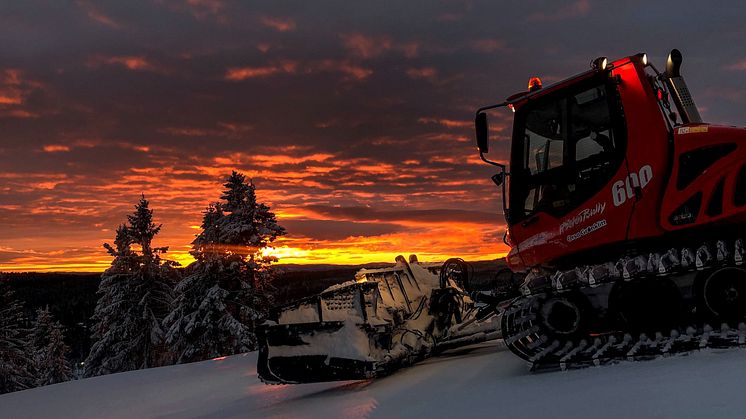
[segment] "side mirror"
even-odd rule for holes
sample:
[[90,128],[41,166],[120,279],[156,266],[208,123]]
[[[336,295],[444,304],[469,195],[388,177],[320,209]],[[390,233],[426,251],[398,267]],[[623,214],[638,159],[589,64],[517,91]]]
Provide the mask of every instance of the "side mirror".
[[489,148],[489,132],[486,113],[481,112],[476,115],[475,121],[476,135],[478,150],[479,148],[480,153],[487,153]]

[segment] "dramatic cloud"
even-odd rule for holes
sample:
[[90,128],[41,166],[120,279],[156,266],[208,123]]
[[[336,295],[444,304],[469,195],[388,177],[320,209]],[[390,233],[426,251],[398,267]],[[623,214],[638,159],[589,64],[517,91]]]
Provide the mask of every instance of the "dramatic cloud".
[[106,26],[115,29],[119,29],[123,26],[99,9],[96,5],[91,2],[83,0],[77,0],[75,3],[85,12],[88,17],[98,24]]
[[293,19],[272,17],[265,16],[261,18],[261,23],[265,26],[281,32],[285,32],[294,31],[296,28],[296,24]]
[[89,67],[97,67],[101,65],[112,65],[124,67],[129,70],[142,71],[156,71],[158,67],[142,56],[110,56],[110,57],[98,55],[99,56],[92,57],[88,62]]
[[344,46],[352,52],[353,56],[363,59],[370,59],[378,57],[389,51],[396,51],[408,58],[413,58],[417,56],[420,45],[416,42],[411,42],[395,43],[389,36],[369,36],[359,33],[346,34],[341,36]]
[[423,79],[434,80],[437,76],[437,69],[430,67],[422,67],[420,68],[410,68],[406,70],[406,74],[410,77],[414,79]]
[[[167,256],[186,264],[192,260],[188,252],[206,206],[219,198],[224,178],[236,169],[254,180],[260,199],[270,204],[289,233],[270,251],[286,263],[353,263],[392,260],[398,254],[417,253],[423,261],[458,256],[473,260],[499,257],[507,251],[501,239],[505,229],[498,190],[490,180],[494,170],[481,162],[473,144],[473,110],[525,89],[527,78],[537,75],[549,83],[586,70],[589,60],[600,55],[618,57],[645,51],[660,69],[671,47],[683,50],[685,78],[706,120],[745,126],[746,72],[740,47],[746,39],[740,2],[726,2],[715,8],[703,3],[598,2],[590,1],[496,3],[485,0],[450,0],[426,5],[403,2],[234,2],[215,0],[155,0],[150,2],[76,1],[51,4],[32,0],[4,8],[0,16],[0,126],[0,270],[102,270],[111,262],[101,243],[113,241],[115,230],[144,192],[163,228],[155,244],[171,247]],[[491,160],[507,162],[512,113],[491,113]]]
[[740,71],[746,71],[746,59],[745,59],[734,63],[726,65],[725,67],[727,70]]
[[256,78],[262,78],[277,75],[293,75],[300,76],[323,72],[327,72],[338,73],[346,76],[345,80],[351,79],[358,80],[363,80],[370,76],[373,72],[372,70],[356,65],[344,60],[339,61],[335,60],[322,60],[303,64],[293,61],[284,60],[272,65],[253,67],[234,67],[227,70],[224,78],[229,81],[239,81]]
[[237,67],[228,69],[225,75],[226,80],[235,81],[239,81],[254,78],[266,77],[277,74],[293,74],[297,71],[298,63],[290,61],[286,61],[275,65],[256,67]]

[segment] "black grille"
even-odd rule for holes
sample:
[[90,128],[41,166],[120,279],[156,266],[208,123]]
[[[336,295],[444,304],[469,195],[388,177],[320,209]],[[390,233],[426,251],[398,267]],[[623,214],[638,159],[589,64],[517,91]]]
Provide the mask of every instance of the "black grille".
[[682,190],[688,186],[698,177],[703,174],[705,170],[711,166],[718,160],[732,152],[738,147],[733,143],[728,143],[704,147],[681,154],[679,163],[680,168],[677,180],[677,186],[678,190]]
[[725,180],[724,178],[719,181],[714,190],[709,202],[706,212],[708,216],[713,217],[722,214],[723,210],[723,204],[724,186]]

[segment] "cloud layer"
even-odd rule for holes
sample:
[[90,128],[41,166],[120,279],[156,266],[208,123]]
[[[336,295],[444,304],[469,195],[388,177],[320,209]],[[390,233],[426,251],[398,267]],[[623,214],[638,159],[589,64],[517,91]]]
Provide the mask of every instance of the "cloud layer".
[[[0,182],[0,270],[102,270],[110,261],[100,244],[113,240],[114,231],[144,192],[163,227],[157,244],[171,246],[170,257],[188,264],[188,251],[206,204],[219,198],[222,180],[232,169],[241,171],[255,180],[260,198],[270,204],[289,233],[273,251],[286,263],[351,263],[392,260],[398,253],[418,253],[421,260],[441,260],[452,255],[481,260],[505,254],[499,193],[489,180],[493,171],[478,160],[472,141],[473,110],[523,89],[530,75],[556,80],[584,70],[591,58],[601,55],[615,57],[646,51],[660,67],[666,52],[676,46],[685,53],[685,76],[707,120],[745,125],[746,117],[740,110],[746,100],[746,56],[738,47],[746,38],[738,13],[740,2],[725,3],[717,8],[677,3],[680,15],[663,5],[586,1],[553,2],[531,1],[509,5],[486,1],[446,1],[426,5],[399,2],[253,3],[212,0],[156,0],[134,4],[111,1],[50,2],[32,0],[0,6]],[[508,149],[509,115],[497,115],[491,120],[494,136],[491,158],[505,161]]]

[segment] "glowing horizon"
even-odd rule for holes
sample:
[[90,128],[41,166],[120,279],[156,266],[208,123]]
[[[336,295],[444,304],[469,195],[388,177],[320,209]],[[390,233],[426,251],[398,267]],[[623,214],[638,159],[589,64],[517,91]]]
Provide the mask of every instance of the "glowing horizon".
[[[460,257],[470,260],[487,260],[504,256],[504,252],[493,251],[500,248],[489,243],[468,243],[468,237],[481,237],[496,226],[467,222],[443,222],[399,221],[400,228],[411,229],[401,233],[393,233],[376,236],[351,236],[336,240],[321,240],[308,237],[298,237],[291,234],[280,238],[262,253],[279,258],[276,265],[291,264],[314,264],[357,265],[369,263],[392,263],[397,255],[416,254],[421,262],[439,262],[451,257]],[[84,246],[82,255],[55,261],[55,255],[65,255],[61,250],[41,251],[28,251],[22,256],[16,258],[12,264],[0,263],[0,272],[101,272],[110,266],[111,258],[101,246]],[[164,259],[178,262],[185,267],[195,260],[189,253],[191,249],[190,241],[199,230],[197,224],[189,225],[176,235],[171,235],[168,225],[164,224],[165,235],[160,233],[153,242],[158,246],[169,246],[169,251],[163,255]],[[280,224],[285,220],[309,217],[299,211],[284,218],[280,210],[278,217]],[[151,201],[157,223],[163,222],[158,217],[158,206]],[[101,230],[113,235],[116,225]],[[450,245],[445,251],[441,250],[445,239]],[[174,246],[173,240],[180,240],[181,244]],[[113,237],[103,241],[112,243]],[[368,222],[363,224],[376,224]]]

